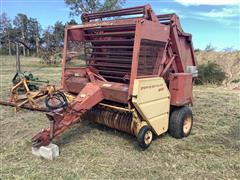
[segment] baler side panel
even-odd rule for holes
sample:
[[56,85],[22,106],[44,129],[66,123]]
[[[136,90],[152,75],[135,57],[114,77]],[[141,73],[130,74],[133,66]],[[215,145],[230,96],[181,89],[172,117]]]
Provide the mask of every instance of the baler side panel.
[[186,72],[187,68],[187,66],[196,66],[196,62],[192,43],[192,38],[191,34],[187,33],[184,32],[181,26],[179,18],[176,14],[163,14],[157,16],[159,20],[160,23],[168,26],[171,28],[170,39],[171,46],[173,53],[177,55],[176,56],[174,64],[177,66],[176,73],[181,73]]
[[181,106],[186,105],[190,103],[192,103],[192,74],[188,73],[175,73],[170,76],[169,90],[171,94],[171,105],[176,106]]
[[77,29],[69,29],[68,32],[68,37],[67,35],[68,39],[66,40],[71,41],[84,41],[85,39],[83,29],[79,28],[75,28]]
[[128,92],[128,96],[130,100],[131,97],[134,83],[134,79],[135,80],[137,75],[138,61],[139,52],[140,48],[141,34],[141,24],[139,21],[136,25],[134,41],[133,52],[132,60],[131,71],[130,82]]
[[[128,94],[130,99],[132,93],[134,81],[137,77],[137,72],[139,68],[145,68],[139,64],[139,60],[141,41],[142,39],[155,41],[168,43],[168,41],[170,30],[170,29],[168,26],[162,25],[158,22],[149,21],[147,20],[143,20],[145,21],[141,21],[136,24],[136,28],[134,42],[134,46],[132,62],[131,73],[131,77],[129,86],[129,90]],[[162,59],[157,59],[157,61],[159,61]],[[158,74],[154,75],[157,76],[157,75]],[[157,62],[155,63],[158,64]]]
[[173,27],[171,34],[171,38],[173,42],[172,44],[172,48],[174,53],[177,54],[176,61],[177,66],[179,71],[177,72],[186,72],[187,68],[187,66],[195,66],[195,61],[194,57],[192,53],[193,50],[191,40],[191,36],[184,36],[178,33],[176,27]]
[[192,102],[192,84],[193,78],[192,73],[195,75],[195,72],[188,72],[191,67],[196,65],[196,64],[192,42],[192,38],[191,34],[183,32],[178,16],[175,14],[165,14],[161,15],[158,15],[159,22],[170,27],[170,39],[169,44],[168,55],[171,50],[174,58],[171,66],[170,66],[165,78],[169,83],[169,90],[171,94],[171,105],[176,106],[181,106],[193,103]]
[[171,34],[170,36],[172,43],[171,45],[173,53],[176,54],[175,62],[177,67],[177,72],[184,72],[184,68],[182,60],[182,56],[180,43],[176,27],[172,27],[171,30]]
[[195,63],[194,56],[192,52],[193,50],[191,40],[191,36],[181,36],[183,35],[179,36],[179,40],[181,49],[181,56],[184,69],[184,72],[187,72],[187,66],[193,66],[197,65]]
[[139,24],[141,24],[140,29],[141,27],[141,39],[147,39],[155,41],[158,41],[167,42],[169,38],[170,28],[168,26],[160,24],[159,22],[154,22],[146,20],[143,22]]
[[132,101],[134,105],[143,118],[153,129],[156,134],[159,135],[167,131],[168,129],[169,110],[170,104],[170,96],[169,91],[167,87],[163,78],[159,77],[155,78],[152,78],[136,79],[134,83],[134,87]]
[[178,72],[181,73],[186,73],[187,71],[187,66],[194,66],[196,65],[195,58],[193,52],[192,38],[191,34],[185,33],[183,31],[180,24],[179,18],[174,13],[171,18],[171,24],[168,25],[171,27],[171,32],[170,36],[172,43],[172,47],[173,53],[175,53],[177,55],[175,60],[178,68]]

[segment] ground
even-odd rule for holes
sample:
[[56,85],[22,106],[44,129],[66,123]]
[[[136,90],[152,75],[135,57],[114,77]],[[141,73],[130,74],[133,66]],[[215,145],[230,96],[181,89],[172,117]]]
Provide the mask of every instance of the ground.
[[[24,110],[15,113],[13,107],[0,106],[0,127],[1,147],[0,151],[1,163],[1,179],[85,179],[186,179],[240,179],[240,108],[240,95],[239,91],[232,91],[217,87],[198,86],[194,88],[194,94],[195,100],[193,108],[194,119],[194,123],[191,135],[187,138],[181,140],[172,138],[167,133],[159,137],[156,137],[149,149],[142,151],[138,146],[136,138],[127,134],[98,125],[90,121],[84,121],[76,124],[59,138],[54,141],[60,148],[61,153],[59,157],[53,161],[46,160],[35,156],[31,154],[31,137],[43,128],[49,125],[44,113]],[[33,73],[43,79],[48,79],[55,84],[60,82],[61,67],[48,66],[40,64],[38,58],[23,58],[23,71],[27,71],[32,70]],[[9,89],[11,85],[11,79],[15,71],[15,61],[14,57],[7,57],[1,56],[1,98],[7,98]]]

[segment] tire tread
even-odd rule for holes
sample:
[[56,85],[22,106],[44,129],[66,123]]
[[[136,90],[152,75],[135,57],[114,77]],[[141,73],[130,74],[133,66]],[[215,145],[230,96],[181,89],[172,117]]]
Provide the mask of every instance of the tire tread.
[[186,137],[190,134],[191,130],[191,128],[188,134],[184,134],[183,129],[183,123],[185,116],[189,116],[188,115],[192,116],[192,112],[190,108],[186,106],[183,107],[174,109],[171,114],[169,122],[169,131],[170,135],[174,137],[179,139],[185,137]]

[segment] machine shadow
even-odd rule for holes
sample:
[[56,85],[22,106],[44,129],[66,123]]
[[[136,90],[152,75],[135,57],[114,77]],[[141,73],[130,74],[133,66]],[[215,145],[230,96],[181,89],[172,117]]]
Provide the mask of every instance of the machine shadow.
[[[96,123],[90,120],[84,120],[82,121],[77,123],[71,128],[59,137],[54,140],[53,143],[56,143],[58,146],[63,147],[67,146],[69,143],[78,141],[82,139],[82,136],[86,136],[87,134],[91,134],[93,130],[97,129],[97,130],[105,133],[109,135],[113,136],[126,140],[126,143],[132,144],[133,148],[138,151],[142,151],[142,150],[139,146],[137,140],[138,139],[134,136],[125,132],[122,132],[118,130],[111,128],[107,127],[107,126]],[[104,143],[104,141],[101,142]]]

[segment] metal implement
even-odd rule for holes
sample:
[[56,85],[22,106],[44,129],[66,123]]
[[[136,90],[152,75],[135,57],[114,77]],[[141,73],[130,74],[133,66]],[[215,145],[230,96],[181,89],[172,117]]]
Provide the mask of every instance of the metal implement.
[[47,80],[40,80],[31,73],[27,72],[22,72],[21,69],[20,59],[19,52],[18,50],[20,45],[22,45],[29,49],[29,48],[24,42],[19,39],[14,39],[16,40],[9,40],[16,45],[16,72],[12,80],[13,86],[10,91],[10,96],[9,101],[6,101],[0,100],[0,104],[5,105],[13,106],[15,107],[15,111],[19,110],[21,108],[25,108],[35,110],[43,111],[47,111],[49,110],[38,102],[45,98],[48,94],[50,94],[55,91],[55,86],[48,85],[49,81]]
[[[153,135],[159,135],[168,131],[175,137],[180,138],[188,136],[191,130],[192,124],[192,113],[189,109],[188,105],[192,104],[192,85],[193,77],[192,72],[196,75],[196,71],[188,71],[195,68],[196,64],[192,45],[191,34],[183,32],[178,16],[175,14],[156,15],[150,5],[136,7],[88,14],[82,14],[82,20],[83,24],[65,27],[64,49],[61,84],[65,92],[70,93],[75,96],[67,106],[52,110],[47,115],[51,125],[32,138],[33,146],[37,147],[48,144],[73,124],[81,119],[89,119],[112,128],[129,133],[136,136],[140,146],[145,149],[151,144]],[[191,122],[187,132],[186,128],[189,121]],[[108,19],[117,16],[121,16],[116,19]]]
[[16,110],[17,110],[22,107],[24,107],[25,104],[29,104],[32,108],[37,110],[43,108],[41,109],[46,109],[38,104],[40,100],[46,97],[46,95],[50,94],[55,91],[55,87],[50,85],[45,85],[41,87],[39,86],[42,81],[34,80],[34,78],[32,74],[26,75],[24,73],[18,72],[14,77],[12,81],[13,82],[13,86],[10,91],[10,103],[14,103],[15,105]]

